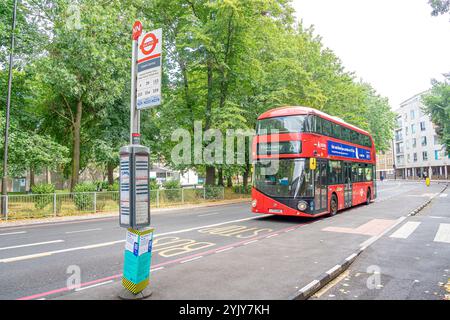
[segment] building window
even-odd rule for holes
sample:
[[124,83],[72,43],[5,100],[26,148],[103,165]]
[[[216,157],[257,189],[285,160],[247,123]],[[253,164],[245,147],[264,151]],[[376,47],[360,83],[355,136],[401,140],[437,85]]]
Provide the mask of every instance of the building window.
[[439,150],[435,150],[435,160],[439,160],[440,159],[439,154]]
[[412,148],[416,148],[417,144],[417,140],[418,139],[414,138],[412,140]]
[[421,145],[425,147],[426,145],[427,147],[427,137],[426,136],[422,136],[421,139]]
[[411,134],[415,134],[416,133],[415,124],[412,124],[411,127]]
[[417,162],[418,159],[417,154],[418,153],[414,153],[413,156],[413,161],[416,162]]
[[411,162],[411,158],[409,153],[407,156],[407,162],[410,163]]
[[420,122],[420,125],[421,131],[425,131],[426,130],[426,126],[425,122]]
[[426,151],[424,151],[423,154],[423,160],[426,161],[428,160],[428,155]]
[[405,127],[405,136],[408,136],[409,132],[409,128],[407,127]]
[[406,112],[404,115],[404,120],[407,121],[408,117]]
[[415,117],[415,113],[414,110],[411,110],[410,113],[410,117],[412,121]]

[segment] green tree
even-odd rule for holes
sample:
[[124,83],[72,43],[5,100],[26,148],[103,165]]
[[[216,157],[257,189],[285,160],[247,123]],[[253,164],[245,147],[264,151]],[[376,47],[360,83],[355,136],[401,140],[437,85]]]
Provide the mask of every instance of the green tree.
[[436,132],[448,152],[450,149],[450,84],[449,82],[450,78],[448,75],[445,81],[441,82],[434,80],[432,82],[432,88],[430,93],[425,95],[422,99],[425,106],[425,110],[431,117],[432,122],[436,125]]
[[429,0],[428,2],[432,8],[433,9],[431,13],[434,16],[436,16],[448,13],[450,10],[450,0]]

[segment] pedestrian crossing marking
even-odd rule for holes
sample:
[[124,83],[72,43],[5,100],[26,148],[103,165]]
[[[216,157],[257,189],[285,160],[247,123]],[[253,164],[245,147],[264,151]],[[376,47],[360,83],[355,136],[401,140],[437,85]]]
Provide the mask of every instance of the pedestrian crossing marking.
[[446,197],[449,195],[445,193],[444,193],[439,196],[442,198]]
[[419,222],[407,222],[402,226],[395,232],[389,237],[394,238],[406,239],[414,232],[421,223]]
[[450,224],[447,224],[441,223],[434,239],[434,242],[437,242],[450,243]]

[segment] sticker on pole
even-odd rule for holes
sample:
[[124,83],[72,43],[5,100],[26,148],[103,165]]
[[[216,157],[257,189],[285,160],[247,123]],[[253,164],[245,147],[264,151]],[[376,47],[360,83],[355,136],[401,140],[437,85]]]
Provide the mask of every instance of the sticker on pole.
[[136,106],[138,110],[146,109],[158,106],[161,104],[161,88],[162,66],[162,58],[161,54],[162,50],[162,29],[158,29],[141,35],[138,40],[138,55],[137,78],[137,99]]

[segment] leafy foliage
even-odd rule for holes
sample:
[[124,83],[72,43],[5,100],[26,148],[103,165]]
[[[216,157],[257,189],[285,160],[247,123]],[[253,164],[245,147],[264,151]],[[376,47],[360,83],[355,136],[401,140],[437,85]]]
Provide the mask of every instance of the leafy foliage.
[[447,151],[450,150],[450,84],[449,82],[450,78],[447,78],[447,80],[443,82],[434,81],[432,82],[433,86],[431,92],[423,97],[423,102],[426,107],[425,111],[431,116],[431,121],[435,124],[436,128],[436,133],[440,138]]
[[74,188],[74,202],[78,210],[82,211],[86,211],[93,210],[94,206],[94,195],[93,193],[97,191],[97,187],[95,183],[87,182],[77,184]]
[[48,195],[50,194],[54,194],[55,192],[55,186],[52,184],[39,184],[32,187],[32,193],[37,196],[34,196],[35,207],[38,209],[44,209],[47,205],[51,203],[53,199],[53,195]]

